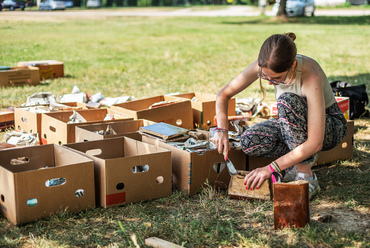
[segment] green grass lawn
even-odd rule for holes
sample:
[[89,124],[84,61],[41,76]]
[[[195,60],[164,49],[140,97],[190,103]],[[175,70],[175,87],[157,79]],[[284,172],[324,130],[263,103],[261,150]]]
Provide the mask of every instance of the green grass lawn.
[[[262,42],[273,33],[295,32],[297,36],[296,42],[299,53],[315,58],[322,66],[330,81],[344,80],[354,85],[363,84],[370,90],[370,51],[369,47],[370,21],[369,16],[294,18],[287,21],[268,17],[196,17],[192,18],[178,17],[92,17],[84,19],[78,16],[58,17],[41,16],[8,18],[0,15],[0,66],[15,66],[20,61],[54,59],[64,62],[65,77],[43,82],[38,86],[30,87],[0,88],[0,108],[18,106],[25,102],[27,97],[36,92],[51,92],[58,97],[71,91],[74,85],[90,95],[100,92],[106,97],[133,96],[140,98],[176,92],[201,92],[214,94],[256,59]],[[252,202],[229,200],[225,191],[216,191],[206,185],[199,194],[192,196],[176,191],[170,197],[108,209],[98,208],[78,213],[69,213],[63,210],[50,218],[16,227],[0,214],[0,247],[135,247],[132,235],[136,235],[140,247],[144,247],[144,239],[155,236],[186,247],[370,247],[370,183],[369,120],[357,120],[355,124],[354,159],[316,168],[323,191],[311,204],[311,216],[317,212],[331,213],[335,219],[329,223],[314,222],[302,229],[273,230],[273,202]],[[259,87],[257,83],[238,95],[238,97],[262,97]],[[267,101],[274,101],[273,89],[267,85]],[[347,217],[357,221],[346,226],[340,224]]]

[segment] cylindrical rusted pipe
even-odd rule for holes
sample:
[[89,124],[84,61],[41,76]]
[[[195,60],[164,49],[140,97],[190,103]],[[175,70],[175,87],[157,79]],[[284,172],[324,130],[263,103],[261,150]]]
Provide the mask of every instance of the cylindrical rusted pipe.
[[303,227],[310,222],[309,207],[309,189],[307,181],[294,181],[289,183],[275,183],[273,186],[274,212],[274,225],[275,229],[281,229],[285,227]]

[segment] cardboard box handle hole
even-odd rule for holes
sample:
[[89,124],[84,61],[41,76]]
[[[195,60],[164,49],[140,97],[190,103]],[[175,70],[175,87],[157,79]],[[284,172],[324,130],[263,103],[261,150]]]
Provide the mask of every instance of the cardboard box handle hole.
[[77,191],[76,189],[75,195],[78,199],[79,198],[83,196],[84,194],[84,190],[82,189],[78,189]]
[[55,178],[46,180],[45,185],[47,187],[51,187],[64,185],[66,183],[66,179],[63,177],[59,177],[61,178]]
[[225,168],[226,166],[224,162],[220,162],[222,163],[215,163],[213,166],[214,171],[218,174],[222,172]]
[[17,157],[19,158],[14,158],[10,160],[10,164],[13,165],[20,165],[29,163],[30,159],[27,157]]
[[102,154],[102,150],[98,148],[99,149],[94,149],[88,150],[87,149],[86,154],[93,156],[97,156]]
[[179,119],[177,120],[176,121],[176,125],[181,126],[182,125],[182,121],[183,120]]
[[140,173],[145,172],[149,170],[149,165],[145,164],[147,165],[143,165],[135,166],[132,168],[132,172],[135,173]]
[[5,202],[5,198],[4,195],[1,194],[1,201],[4,202]]
[[56,132],[56,128],[51,126],[49,126],[49,128],[52,132]]
[[158,176],[156,179],[156,183],[161,184],[164,182],[164,177],[162,176]]
[[32,198],[32,199],[27,200],[27,205],[30,207],[36,206],[38,202],[36,198]]
[[27,123],[27,118],[22,117],[21,120],[22,122]]
[[124,183],[119,183],[116,185],[116,189],[119,190],[123,190],[125,186]]

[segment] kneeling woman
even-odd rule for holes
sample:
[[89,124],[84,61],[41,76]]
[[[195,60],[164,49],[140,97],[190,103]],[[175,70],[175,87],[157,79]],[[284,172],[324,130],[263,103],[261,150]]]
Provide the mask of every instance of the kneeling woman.
[[229,143],[227,131],[228,123],[228,115],[227,111],[229,101],[232,97],[248,87],[259,78],[261,88],[265,94],[261,80],[265,80],[275,87],[275,96],[277,101],[278,117],[270,119],[250,127],[242,134],[241,145],[244,152],[250,156],[278,158],[270,164],[252,171],[247,175],[244,181],[247,190],[252,190],[261,186],[264,180],[271,177],[273,181],[285,180],[283,181],[305,180],[309,182],[309,191],[310,199],[320,191],[317,177],[310,169],[316,163],[319,151],[333,149],[347,133],[347,122],[337,104],[330,85],[324,72],[318,63],[310,57],[297,54],[297,50],[294,41],[296,37],[294,33],[272,35],[263,43],[257,60],[251,64],[240,74],[219,91],[216,102],[216,111],[218,127],[214,139],[218,151],[227,158],[229,149]]

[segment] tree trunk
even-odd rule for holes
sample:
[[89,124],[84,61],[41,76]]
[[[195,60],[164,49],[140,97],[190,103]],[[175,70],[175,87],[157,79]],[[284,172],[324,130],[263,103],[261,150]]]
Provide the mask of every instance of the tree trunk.
[[278,9],[277,16],[287,16],[286,7],[286,1],[288,0],[280,0],[279,11]]

